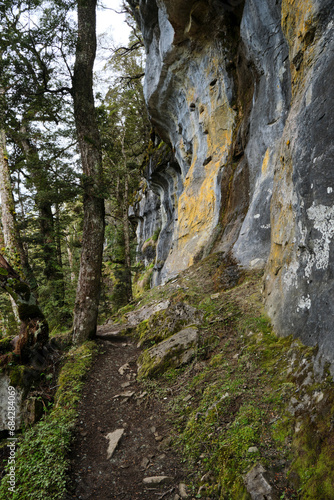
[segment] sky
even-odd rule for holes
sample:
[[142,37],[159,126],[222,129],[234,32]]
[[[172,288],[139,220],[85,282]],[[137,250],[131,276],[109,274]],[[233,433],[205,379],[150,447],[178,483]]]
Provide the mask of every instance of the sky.
[[97,33],[102,34],[106,33],[111,35],[116,45],[121,44],[123,45],[127,43],[128,38],[130,31],[129,27],[125,24],[125,16],[122,14],[117,14],[114,10],[119,12],[122,10],[121,5],[122,4],[121,0],[104,0],[103,4],[107,9],[98,8],[97,13]]
[[103,0],[103,5],[108,8],[98,8],[97,12],[96,27],[98,39],[98,46],[94,69],[95,74],[94,83],[95,90],[103,94],[108,90],[108,86],[113,74],[108,75],[109,70],[105,68],[106,61],[113,55],[112,48],[116,46],[127,46],[130,30],[125,21],[125,15],[116,13],[122,11],[122,0]]

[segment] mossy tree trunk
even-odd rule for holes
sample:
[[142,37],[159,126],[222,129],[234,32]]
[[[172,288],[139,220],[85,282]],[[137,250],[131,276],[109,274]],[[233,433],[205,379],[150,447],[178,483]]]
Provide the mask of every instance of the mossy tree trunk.
[[125,260],[126,282],[127,299],[128,301],[132,300],[132,287],[131,264],[131,259],[130,236],[130,226],[128,214],[129,205],[128,201],[129,197],[128,174],[125,170],[124,188],[123,209],[123,228],[124,240]]
[[24,282],[16,271],[10,265],[0,252],[0,287],[8,293],[9,293],[17,305],[19,317],[21,324],[19,339],[16,345],[14,353],[21,355],[22,361],[29,357],[29,349],[37,343],[41,345],[45,344],[48,340],[49,329],[48,324],[28,284]]
[[80,268],[74,312],[73,333],[73,343],[81,343],[95,336],[96,332],[98,309],[100,294],[100,285],[104,236],[104,201],[102,193],[102,158],[100,138],[94,102],[93,87],[93,68],[96,50],[96,0],[77,0],[78,20],[78,35],[73,80],[74,113],[83,172],[84,203],[84,217]]
[[[29,265],[27,256],[23,246],[16,220],[15,213],[15,205],[12,190],[10,172],[8,161],[8,157],[6,145],[6,137],[4,125],[5,103],[5,93],[4,89],[0,89],[0,189],[1,211],[1,217],[4,246],[8,260],[13,267],[24,274],[27,279],[31,279],[30,285],[35,282],[32,275],[32,271]],[[12,307],[16,319],[19,321],[19,316],[16,303],[11,296]]]
[[[14,201],[12,194],[6,149],[6,141],[4,129],[0,129],[0,189],[1,211],[1,218],[3,233],[3,240],[4,246],[11,258],[15,260],[17,259],[16,250],[17,252],[16,231],[16,227],[14,215],[15,210]],[[19,321],[18,309],[12,296],[11,299],[12,308],[16,321]]]

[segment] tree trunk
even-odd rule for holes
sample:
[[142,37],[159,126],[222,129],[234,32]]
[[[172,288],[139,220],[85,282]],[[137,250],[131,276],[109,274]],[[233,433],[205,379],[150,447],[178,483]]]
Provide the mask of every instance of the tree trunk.
[[0,252],[0,287],[10,294],[14,300],[18,308],[18,312],[21,324],[20,336],[15,348],[15,353],[21,355],[21,361],[26,361],[29,357],[29,352],[31,347],[38,343],[42,345],[47,343],[49,330],[47,322],[34,297],[28,284],[23,281],[19,275],[10,265]]
[[17,262],[19,265],[19,256],[17,253],[18,243],[17,230],[15,218],[15,206],[12,191],[6,146],[5,132],[2,128],[0,131],[0,193],[2,212],[1,212],[3,232],[5,247],[7,247],[8,255],[13,265]]
[[74,262],[73,255],[70,243],[70,239],[68,235],[65,236],[67,252],[70,269],[70,279],[72,283],[75,281]]
[[[1,217],[3,233],[4,246],[12,263],[18,264],[17,243],[16,230],[17,230],[14,216],[15,210],[14,201],[12,193],[6,148],[6,141],[4,129],[0,129],[0,189],[1,211]],[[18,309],[13,297],[10,297],[13,313],[16,320],[19,324],[19,318]]]
[[29,131],[25,122],[22,122],[19,137],[20,144],[28,163],[32,165],[30,171],[37,192],[36,199],[36,205],[39,212],[39,223],[41,239],[41,243],[44,265],[44,275],[47,281],[53,284],[53,295],[58,307],[62,307],[65,293],[64,288],[64,279],[61,267],[59,265],[57,251],[57,244],[54,218],[52,210],[52,204],[47,198],[45,191],[44,181],[41,176],[41,172],[39,167],[40,163],[38,151],[29,138]]
[[55,224],[55,236],[56,246],[57,266],[57,270],[58,280],[56,288],[58,296],[58,307],[63,307],[65,303],[65,283],[63,271],[63,261],[61,243],[61,232],[59,212],[59,205],[60,204],[56,203]]
[[[25,276],[33,290],[36,288],[36,282],[29,264],[27,256],[24,250],[17,225],[15,214],[15,205],[12,190],[6,143],[6,138],[3,120],[4,122],[5,104],[4,106],[5,95],[4,90],[0,88],[0,189],[1,211],[1,217],[3,237],[7,256],[11,265]],[[19,316],[17,307],[13,298],[11,297],[12,308],[15,318],[19,323]]]
[[74,343],[81,343],[95,336],[96,331],[100,289],[100,283],[104,235],[104,202],[102,194],[102,160],[100,139],[95,111],[93,91],[93,67],[96,50],[96,0],[77,0],[78,18],[78,36],[73,81],[74,114],[83,170],[84,205],[84,216],[82,246],[79,277],[74,311],[73,338]]
[[128,301],[132,300],[132,288],[131,265],[131,261],[130,238],[130,230],[128,214],[128,173],[126,170],[125,174],[124,187],[123,210],[123,226],[124,242],[125,260],[125,264],[127,287],[127,295]]

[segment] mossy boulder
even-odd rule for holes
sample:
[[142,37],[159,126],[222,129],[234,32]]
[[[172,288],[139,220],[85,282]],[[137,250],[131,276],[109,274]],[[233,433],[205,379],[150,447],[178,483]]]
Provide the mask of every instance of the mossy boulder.
[[148,347],[154,343],[160,342],[170,337],[175,333],[178,332],[187,326],[197,325],[201,323],[203,316],[202,311],[183,302],[179,302],[169,306],[168,309],[159,311],[140,323],[136,329],[136,334],[139,339],[138,345]]
[[148,377],[152,377],[162,373],[171,367],[175,368],[189,362],[196,352],[199,340],[199,333],[197,329],[192,327],[182,330],[166,340],[147,350],[140,356],[137,363],[138,365],[138,376],[140,379]]
[[139,309],[130,312],[125,315],[125,318],[129,327],[137,327],[141,322],[150,318],[154,314],[159,311],[166,310],[170,305],[170,300],[164,300],[158,302],[156,301],[147,305],[145,305]]

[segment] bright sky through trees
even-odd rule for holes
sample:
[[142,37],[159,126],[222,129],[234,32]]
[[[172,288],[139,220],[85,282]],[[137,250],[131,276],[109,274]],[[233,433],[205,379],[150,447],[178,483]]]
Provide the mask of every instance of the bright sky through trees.
[[125,22],[125,14],[118,14],[113,11],[122,12],[122,0],[107,0],[103,3],[107,9],[98,8],[97,13],[97,35],[107,33],[112,35],[113,39],[116,44],[125,44],[127,43],[130,30]]
[[112,79],[116,75],[108,73],[106,66],[107,61],[111,58],[114,53],[112,49],[121,46],[127,46],[129,37],[131,30],[125,21],[126,17],[125,14],[119,14],[122,10],[122,0],[104,0],[102,5],[106,8],[98,7],[97,12],[96,26],[98,39],[97,50],[94,68],[94,89],[104,95],[107,91]]

